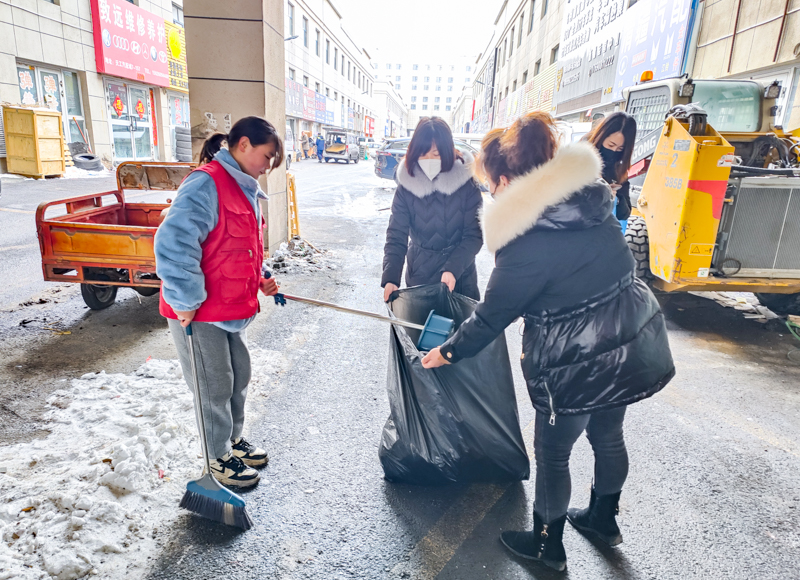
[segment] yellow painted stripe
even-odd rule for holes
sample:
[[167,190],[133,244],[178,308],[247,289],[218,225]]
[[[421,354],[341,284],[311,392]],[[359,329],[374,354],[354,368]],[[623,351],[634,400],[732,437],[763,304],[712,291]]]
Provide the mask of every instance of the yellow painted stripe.
[[36,247],[38,247],[38,244],[27,244],[23,245],[11,246],[4,247],[0,247],[0,252],[16,250],[25,249]]
[[0,207],[0,211],[15,213],[28,214],[35,214],[35,211],[23,210],[16,209],[10,208],[4,208]]
[[410,551],[408,560],[398,563],[392,570],[392,577],[399,576],[416,580],[433,580],[447,564],[461,545],[505,492],[506,486],[478,484],[470,486],[467,490],[445,513],[418,544]]
[[[398,563],[392,570],[392,574],[399,575],[406,573],[405,577],[417,580],[430,580],[436,577],[452,558],[458,549],[504,494],[508,486],[476,484],[469,487],[465,493],[447,510],[426,535],[410,552],[408,560]],[[531,421],[522,431],[523,439],[527,442],[536,421]],[[528,455],[533,460],[533,446],[531,442],[528,446]]]

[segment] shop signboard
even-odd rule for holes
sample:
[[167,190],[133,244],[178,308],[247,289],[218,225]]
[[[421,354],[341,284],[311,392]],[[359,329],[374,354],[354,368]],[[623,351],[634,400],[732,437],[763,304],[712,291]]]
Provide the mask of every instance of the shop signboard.
[[315,93],[315,122],[323,124],[326,122],[326,99],[324,94],[319,93]]
[[[626,17],[625,8],[628,3],[624,0],[568,0],[565,7],[559,53],[559,65],[554,100],[557,105],[585,95],[594,94],[592,106],[613,102],[612,89],[614,82],[620,42],[620,37]],[[639,4],[650,0],[639,0]]]
[[306,87],[302,87],[303,99],[303,105],[302,117],[307,120],[314,121],[316,117],[316,94],[314,90]]
[[623,89],[637,83],[643,71],[653,71],[653,80],[681,76],[694,0],[641,0],[627,11],[622,30],[618,64],[615,68],[616,75],[613,87],[613,98],[620,101],[623,97]]
[[138,81],[152,85],[167,87],[170,82],[165,26],[164,21],[153,14],[125,0],[91,0],[91,7],[97,72]]
[[167,59],[169,70],[169,88],[173,90],[188,93],[189,88],[188,83],[188,75],[186,58],[185,37],[185,31],[182,27],[171,22],[164,20],[164,26],[166,35],[167,53]]
[[[556,76],[557,65],[553,64],[547,68],[530,81],[499,102],[496,111],[496,122],[495,127],[507,127],[520,117],[534,111],[550,112],[552,108],[553,92]],[[476,120],[476,132],[484,132],[489,129],[483,127],[484,119],[479,116]]]
[[294,117],[303,117],[303,85],[295,81],[285,78],[285,103],[286,115]]
[[335,111],[338,107],[338,103],[333,99],[326,96],[325,99],[326,106],[325,113],[325,124],[331,126],[335,126]]
[[348,106],[347,111],[347,123],[346,128],[350,130],[354,130],[355,128],[354,124],[355,122],[355,113],[353,108],[349,107]]

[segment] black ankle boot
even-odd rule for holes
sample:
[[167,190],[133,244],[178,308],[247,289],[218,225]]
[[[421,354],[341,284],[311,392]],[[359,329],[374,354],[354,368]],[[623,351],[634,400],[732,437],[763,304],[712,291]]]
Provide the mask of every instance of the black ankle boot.
[[559,518],[549,523],[544,523],[540,517],[534,512],[534,530],[520,532],[506,531],[501,534],[501,542],[513,553],[522,558],[539,561],[556,570],[563,571],[566,567],[566,555],[562,541],[566,515]]
[[622,543],[622,536],[615,519],[618,512],[619,499],[622,492],[603,496],[597,496],[593,487],[592,487],[589,507],[581,510],[573,508],[568,510],[567,516],[571,524],[578,530],[585,533],[592,533],[604,542],[612,546]]

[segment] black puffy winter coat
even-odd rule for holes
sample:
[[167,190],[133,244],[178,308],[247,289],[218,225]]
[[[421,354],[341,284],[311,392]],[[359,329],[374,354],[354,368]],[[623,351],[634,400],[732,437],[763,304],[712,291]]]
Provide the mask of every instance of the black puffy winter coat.
[[556,415],[584,414],[629,404],[650,396],[662,389],[675,374],[664,319],[657,301],[647,286],[634,276],[634,261],[612,211],[612,194],[605,183],[597,180],[601,171],[598,154],[588,142],[564,146],[551,161],[512,182],[483,213],[484,233],[488,248],[496,253],[496,262],[484,298],[473,314],[441,348],[442,355],[451,362],[475,355],[519,316],[525,319],[521,365],[534,407],[554,419]]
[[432,182],[417,165],[412,177],[402,161],[397,172],[398,186],[395,193],[389,225],[387,230],[383,264],[382,287],[389,283],[399,286],[404,264],[407,260],[405,280],[408,287],[441,282],[443,272],[451,272],[456,279],[455,292],[479,300],[479,294],[475,257],[483,243],[479,217],[482,200],[481,192],[472,175],[473,158],[466,154],[464,161],[457,159],[452,169],[436,176]]

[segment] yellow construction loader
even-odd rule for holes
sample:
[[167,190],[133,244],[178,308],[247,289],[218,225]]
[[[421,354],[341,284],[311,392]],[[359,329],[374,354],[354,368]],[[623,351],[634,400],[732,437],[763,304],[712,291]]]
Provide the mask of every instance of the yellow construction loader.
[[627,90],[626,111],[637,119],[637,138],[632,159],[631,196],[634,209],[627,226],[626,237],[637,262],[637,274],[662,291],[744,291],[756,293],[763,304],[780,314],[800,314],[800,131],[794,135],[775,125],[776,100],[782,90],[778,83],[766,84],[747,80],[707,80],[671,79],[640,84]]

